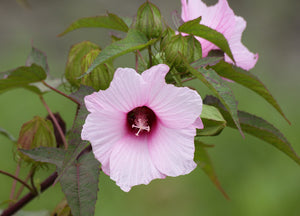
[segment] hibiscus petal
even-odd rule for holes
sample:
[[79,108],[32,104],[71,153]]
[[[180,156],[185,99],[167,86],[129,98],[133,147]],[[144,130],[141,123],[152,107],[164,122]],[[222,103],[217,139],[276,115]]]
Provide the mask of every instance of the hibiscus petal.
[[104,110],[99,110],[96,112],[94,112],[88,115],[82,130],[81,137],[83,140],[87,140],[91,142],[94,155],[97,160],[102,164],[102,168],[105,173],[109,175],[109,160],[112,148],[126,133],[126,114],[120,112]]
[[96,110],[102,109],[102,107],[100,103],[99,104],[98,94],[100,93],[96,92],[95,92],[90,95],[88,95],[84,97],[85,105],[88,111],[91,112],[98,111]]
[[149,69],[142,73],[143,78],[147,84],[147,101],[145,105],[152,109],[156,115],[163,123],[169,127],[174,128],[183,128],[193,124],[197,117],[200,116],[202,109],[202,100],[200,96],[197,92],[186,87],[176,87],[173,85],[165,83],[165,76],[169,69],[169,67],[165,65],[161,64],[153,67]]
[[[246,21],[241,17],[236,17],[236,23],[233,35],[232,36],[229,41],[229,44],[233,54],[237,66],[242,68],[246,70],[249,70],[253,68],[257,62],[258,58],[258,54],[255,54],[251,52],[243,45],[241,41],[242,37],[242,34],[246,27]],[[225,56],[225,61],[231,63],[233,63],[231,59],[226,55]]]
[[149,148],[152,160],[159,171],[164,174],[170,176],[175,176],[187,174],[191,172],[196,167],[196,163],[193,161],[195,148],[194,147],[194,137],[196,134],[196,130],[194,127],[190,127],[182,129],[172,129],[165,127],[161,124],[159,124],[156,133],[151,136],[149,140]]
[[[223,34],[226,39],[230,38],[233,33],[235,24],[235,16],[233,10],[229,6],[226,0],[221,0],[216,4],[212,6],[208,6],[200,0],[189,0],[187,6],[183,4],[182,9],[183,12],[182,17],[185,22],[199,17],[200,15],[202,18],[200,23],[209,27]],[[202,38],[196,37],[201,44],[202,48],[202,54],[205,58],[209,52],[214,49],[220,49],[212,43]]]
[[164,85],[160,86],[153,84],[150,92],[152,100],[149,101],[148,107],[152,109],[155,113],[158,118],[162,123],[170,128],[184,128],[193,124],[196,118],[200,116],[202,109],[202,100],[200,96],[197,92],[186,87],[176,87],[173,85]]
[[141,76],[134,69],[126,68],[118,68],[115,73],[112,81],[109,88],[104,91],[98,91],[97,96],[98,103],[102,105],[104,109],[108,110],[112,109],[128,113],[131,110],[136,107],[141,106],[145,103],[145,90],[144,92],[145,83]]
[[159,178],[165,178],[165,175],[161,174],[158,170],[154,165],[151,159],[148,147],[147,140],[147,136],[141,137],[126,136],[122,140],[121,139],[113,149],[110,159],[110,176],[112,180],[116,181],[116,184],[121,187],[121,189],[127,192],[131,189],[131,187],[136,185],[143,184],[147,184],[154,179]]
[[182,6],[182,18],[184,22],[198,18],[199,16],[203,16],[204,15],[207,8],[206,4],[204,3],[200,0],[181,0]]

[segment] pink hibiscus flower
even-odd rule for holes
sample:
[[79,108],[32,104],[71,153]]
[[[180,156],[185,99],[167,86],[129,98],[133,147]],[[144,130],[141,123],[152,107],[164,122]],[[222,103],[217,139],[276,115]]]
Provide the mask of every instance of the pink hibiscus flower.
[[[228,41],[230,47],[233,55],[236,62],[236,65],[246,70],[252,69],[255,65],[258,59],[258,54],[254,54],[247,49],[241,42],[242,34],[246,27],[246,21],[241,17],[235,15],[233,11],[229,6],[226,0],[219,0],[217,4],[208,7],[207,5],[200,0],[181,0],[182,4],[182,18],[184,22],[192,20],[201,16],[202,18],[200,23],[209,27],[223,34]],[[204,39],[197,37],[202,46],[203,57],[206,57],[209,52],[214,49],[220,49],[210,42]],[[225,61],[232,63],[232,60],[225,54]]]
[[83,140],[87,140],[91,142],[94,155],[99,160],[102,165],[102,170],[126,192],[130,190],[132,186],[143,184],[148,184],[151,180],[168,176],[176,176],[190,173],[197,166],[193,160],[194,154],[194,137],[196,134],[196,128],[203,128],[203,125],[199,117],[202,110],[202,100],[197,92],[186,87],[176,87],[173,85],[165,83],[165,76],[169,70],[168,65],[161,64],[152,67],[144,72],[140,75],[134,69],[126,68],[118,68],[108,89],[104,91],[101,90],[85,97],[85,105],[90,113],[87,117],[81,135]]

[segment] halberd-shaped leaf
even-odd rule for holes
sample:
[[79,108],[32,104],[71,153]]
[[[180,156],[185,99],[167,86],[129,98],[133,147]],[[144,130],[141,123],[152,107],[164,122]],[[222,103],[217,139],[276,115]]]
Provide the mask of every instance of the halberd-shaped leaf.
[[226,126],[226,122],[225,120],[219,111],[216,107],[203,104],[203,108],[202,111],[201,116],[200,116],[204,125],[204,128],[202,129],[197,129],[197,136],[214,136],[220,134],[222,131]]
[[67,170],[65,175],[61,178],[60,182],[62,189],[66,196],[69,205],[74,216],[92,216],[94,215],[96,200],[97,202],[98,185],[100,168],[100,164],[94,157],[93,152],[88,153],[84,154],[70,166]]
[[222,61],[217,64],[211,67],[221,76],[227,78],[236,82],[250,89],[258,94],[262,97],[276,109],[286,120],[286,121],[290,123],[286,116],[284,114],[277,102],[262,82],[254,75],[249,72],[242,69],[226,62]]
[[185,65],[188,70],[196,77],[200,80],[218,97],[229,111],[234,121],[234,122],[242,135],[243,135],[243,133],[238,119],[237,110],[237,103],[235,99],[231,89],[227,86],[226,82],[213,70],[211,69],[200,68],[196,69],[193,66],[193,64],[189,65],[187,61],[185,59]]
[[229,199],[229,197],[221,186],[213,167],[212,162],[205,148],[206,145],[197,139],[195,141],[195,149],[194,160],[197,164],[207,175],[219,190],[224,196],[227,199]]
[[177,31],[189,34],[203,38],[211,42],[217,46],[222,50],[234,61],[234,59],[227,40],[224,36],[224,35],[215,30],[210,28],[207,26],[200,24],[201,18],[202,17],[200,17],[193,20],[186,22],[179,27]]
[[[20,87],[27,88],[29,84],[41,81],[45,79],[46,79],[46,74],[42,67],[35,64],[30,65],[32,66],[23,66],[13,70],[9,72],[5,72],[5,75],[3,76],[2,77],[0,73],[0,93],[2,93],[11,89]],[[34,91],[38,91],[37,87]],[[29,89],[30,91],[30,86]]]
[[27,150],[21,149],[20,151],[32,159],[36,161],[48,163],[56,165],[59,169],[61,167],[63,162],[66,151],[64,149],[56,148],[44,147],[40,147],[35,149]]
[[117,30],[125,32],[127,32],[129,29],[126,23],[121,18],[114,14],[110,13],[106,14],[108,15],[83,18],[82,18],[74,22],[62,33],[58,35],[59,37],[64,35],[76,29],[83,28],[91,28],[89,27],[96,28],[105,28]]
[[88,95],[95,91],[93,88],[85,86],[81,86],[78,91],[70,96],[74,98],[81,103],[81,105],[75,120],[73,124],[72,130],[70,131],[69,140],[69,147],[65,155],[64,161],[58,176],[55,182],[58,182],[65,173],[70,166],[72,166],[73,162],[77,159],[78,155],[88,146],[88,142],[86,141],[81,140],[81,133],[82,127],[89,112],[87,110],[84,104],[83,100],[84,96]]
[[96,67],[102,63],[106,61],[111,60],[115,58],[133,51],[139,50],[144,48],[156,42],[156,39],[151,39],[153,40],[148,41],[147,37],[142,33],[136,30],[132,29],[131,28],[128,32],[127,36],[123,39],[115,42],[109,45],[102,50],[85,74],[80,77],[80,78],[89,73]]
[[[265,120],[261,118],[243,111],[238,111],[239,120],[243,131],[254,136],[271,144],[278,149],[286,154],[292,159],[300,165],[300,159],[293,149],[291,145],[281,132],[271,124]],[[215,97],[211,96],[207,96],[204,100],[204,103],[217,107],[220,111],[226,120],[229,127],[236,128],[236,126],[233,121],[231,116],[219,100]]]

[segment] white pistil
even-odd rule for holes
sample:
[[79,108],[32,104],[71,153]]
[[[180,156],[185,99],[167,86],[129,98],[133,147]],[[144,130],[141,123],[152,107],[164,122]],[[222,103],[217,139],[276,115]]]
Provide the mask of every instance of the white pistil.
[[137,128],[138,130],[138,132],[134,135],[139,136],[139,133],[143,130],[147,130],[145,131],[150,132],[150,127],[148,124],[146,127],[146,123],[144,119],[138,118],[137,121],[134,122],[137,124],[132,124],[132,128]]

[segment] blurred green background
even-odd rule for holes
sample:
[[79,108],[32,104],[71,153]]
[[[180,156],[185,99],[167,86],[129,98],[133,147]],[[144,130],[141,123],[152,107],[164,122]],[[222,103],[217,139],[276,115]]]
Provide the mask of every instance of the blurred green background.
[[[216,145],[209,152],[213,161],[218,177],[231,200],[226,200],[203,173],[198,168],[188,175],[164,180],[155,180],[147,186],[136,186],[128,193],[121,191],[109,177],[101,173],[100,178],[96,215],[121,215],[128,216],[143,215],[150,216],[183,215],[192,216],[196,215],[213,216],[217,215],[256,216],[280,216],[284,215],[295,216],[300,215],[300,167],[285,155],[265,142],[247,135],[244,140],[237,131],[228,128],[218,137],[204,138],[205,142]],[[300,34],[299,1],[293,0],[282,1],[278,0],[227,0],[237,15],[244,17],[247,21],[247,28],[243,35],[243,42],[251,51],[259,53],[259,60],[253,72],[264,82],[277,100],[292,123],[288,125],[271,106],[258,96],[237,84],[231,84],[239,103],[239,108],[263,117],[272,123],[283,132],[298,153],[300,153],[299,135],[300,125],[299,99],[300,85],[299,63],[300,57]],[[145,1],[139,0],[106,0],[29,0],[30,10],[22,6],[15,0],[0,0],[0,71],[5,71],[25,64],[26,58],[31,49],[31,44],[47,53],[51,74],[56,77],[62,77],[70,45],[85,40],[90,40],[104,47],[110,41],[108,29],[84,29],[75,31],[61,38],[55,36],[60,33],[72,22],[79,18],[104,14],[106,10],[122,16],[135,16],[138,6]],[[4,128],[17,137],[22,124],[37,115],[46,116],[46,111],[36,95],[22,89],[18,89],[0,95],[0,127]],[[52,210],[63,196],[58,184],[26,206],[25,211]],[[53,112],[59,111],[70,130],[75,112],[75,105],[56,94],[48,93],[45,98]],[[15,171],[16,163],[12,153],[16,150],[9,140],[0,136],[0,169],[7,171]],[[180,0],[153,0],[168,23],[172,23],[171,14],[174,9],[180,11]],[[0,203],[8,199],[12,180],[0,174]],[[134,60],[130,55],[117,61],[118,66],[134,66]],[[37,181],[41,181],[55,169],[49,166],[49,170],[39,171]],[[21,172],[21,178],[27,174],[26,170]],[[203,99],[207,91],[203,88]],[[205,1],[210,4],[217,1]]]

